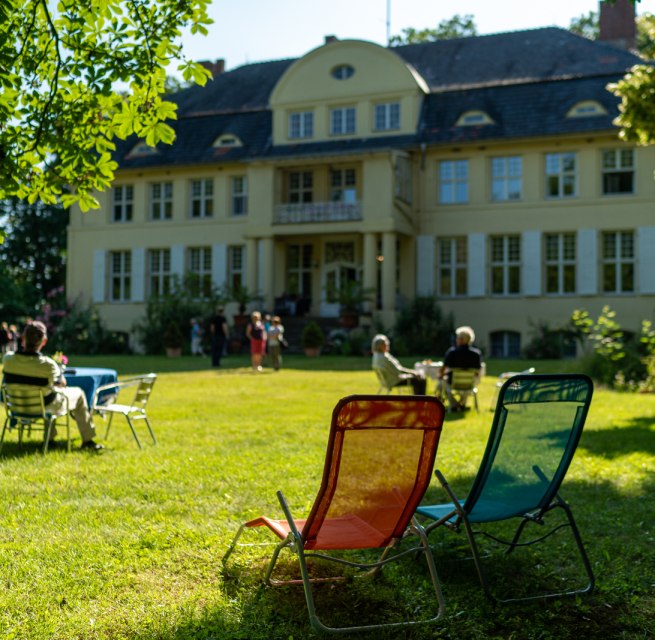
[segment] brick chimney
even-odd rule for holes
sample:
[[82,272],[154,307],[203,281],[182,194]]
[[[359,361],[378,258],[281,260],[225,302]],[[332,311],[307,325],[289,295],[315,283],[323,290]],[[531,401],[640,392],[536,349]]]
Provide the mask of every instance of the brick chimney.
[[212,62],[208,60],[200,61],[199,64],[200,64],[211,73],[213,78],[215,78],[223,73],[225,69],[225,59],[218,59]]
[[636,17],[635,6],[631,0],[617,0],[613,3],[601,0],[600,5],[599,34],[598,40],[626,50],[634,50],[636,47]]

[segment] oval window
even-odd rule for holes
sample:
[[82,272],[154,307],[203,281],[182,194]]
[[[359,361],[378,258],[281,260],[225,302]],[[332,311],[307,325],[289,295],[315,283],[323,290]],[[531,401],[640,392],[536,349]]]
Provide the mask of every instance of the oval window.
[[335,79],[341,80],[350,78],[354,74],[355,70],[351,65],[346,64],[342,64],[337,66],[332,69],[331,74]]

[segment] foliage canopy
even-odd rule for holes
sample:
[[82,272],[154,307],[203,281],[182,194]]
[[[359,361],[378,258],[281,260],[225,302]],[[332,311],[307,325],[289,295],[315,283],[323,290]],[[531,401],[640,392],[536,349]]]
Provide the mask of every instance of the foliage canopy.
[[[164,120],[176,118],[176,105],[164,99],[166,75],[165,68],[175,60],[184,80],[204,84],[210,75],[200,64],[185,59],[181,42],[182,30],[189,28],[192,34],[205,34],[211,21],[206,13],[209,0],[65,0],[0,0],[0,124],[0,200],[10,196],[53,204],[60,198],[65,207],[77,201],[83,210],[98,206],[92,191],[106,189],[111,183],[117,166],[111,156],[114,138],[122,139],[135,134],[152,146],[173,141],[175,132]],[[70,193],[63,192],[66,186],[73,188]]]

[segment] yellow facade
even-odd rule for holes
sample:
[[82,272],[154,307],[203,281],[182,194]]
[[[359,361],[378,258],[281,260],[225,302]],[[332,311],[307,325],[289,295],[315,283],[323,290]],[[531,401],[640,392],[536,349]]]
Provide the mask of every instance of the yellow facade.
[[[94,303],[111,329],[128,331],[141,316],[156,279],[200,268],[219,287],[236,278],[264,297],[262,307],[271,311],[283,293],[297,293],[310,299],[309,315],[336,316],[339,308],[327,298],[329,286],[351,277],[378,291],[369,311],[390,328],[400,305],[418,295],[435,295],[445,312],[453,312],[456,323],[473,325],[480,345],[493,355],[513,355],[518,343],[526,345],[534,325],[563,326],[576,307],[596,313],[607,303],[617,310],[624,327],[636,331],[642,318],[653,319],[655,295],[655,148],[630,148],[620,142],[614,130],[531,137],[414,145],[398,142],[416,133],[428,87],[422,77],[395,52],[369,43],[349,40],[328,43],[289,65],[270,94],[272,152],[236,161],[193,162],[133,168],[122,164],[113,191],[97,195],[102,208],[88,213],[73,210],[69,230],[68,297]],[[632,179],[630,193],[622,182],[616,194],[602,164],[625,148],[634,165],[615,179]],[[450,267],[459,272],[461,290],[444,291],[447,248],[459,247],[463,262],[451,258]],[[353,116],[355,132],[331,134],[333,111],[343,109],[339,126]],[[390,128],[376,126],[377,105],[394,105]],[[546,175],[552,162],[574,163],[574,169],[552,178]],[[521,174],[512,182],[492,172],[511,162]],[[291,138],[292,116],[310,112],[294,121],[313,135]],[[347,81],[330,75],[342,64],[355,70]],[[548,192],[563,183],[575,192],[559,198]],[[624,280],[612,291],[606,290],[614,268]],[[494,199],[510,182],[519,197]],[[610,261],[613,241],[622,244],[626,255]],[[446,173],[452,169],[466,172],[465,184]],[[168,256],[167,266],[152,267],[161,256]],[[376,142],[348,146],[351,139]],[[205,206],[212,214],[193,214]],[[197,190],[209,190],[198,200]]]

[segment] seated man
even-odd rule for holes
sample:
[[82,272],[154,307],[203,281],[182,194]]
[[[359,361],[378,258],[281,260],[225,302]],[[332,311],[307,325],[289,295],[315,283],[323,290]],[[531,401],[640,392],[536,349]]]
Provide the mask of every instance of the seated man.
[[452,370],[457,368],[464,369],[474,369],[478,371],[477,376],[479,377],[482,364],[481,352],[476,348],[472,346],[475,339],[475,335],[473,329],[467,326],[463,326],[456,329],[456,344],[448,349],[444,357],[444,364],[442,369],[441,376],[445,383],[445,388],[449,401],[451,411],[464,411],[466,400],[468,394],[460,394],[461,402],[455,398],[450,385],[452,378]]
[[[51,392],[46,396],[46,409],[56,413],[64,403],[64,397],[68,399],[70,413],[76,422],[82,438],[82,448],[97,451],[103,449],[103,445],[94,442],[95,432],[85,395],[81,388],[75,387],[68,388],[57,363],[39,352],[47,342],[47,330],[43,323],[36,321],[26,325],[21,339],[23,347],[22,352],[8,353],[3,359],[3,371],[6,384],[32,384],[40,386],[47,380],[45,388]],[[51,439],[56,436],[52,432]]]
[[372,368],[378,371],[381,378],[389,389],[396,386],[412,385],[414,394],[425,395],[426,391],[426,380],[413,370],[402,367],[398,360],[389,354],[389,340],[384,334],[377,334],[372,341],[372,350],[373,354],[372,363]]

